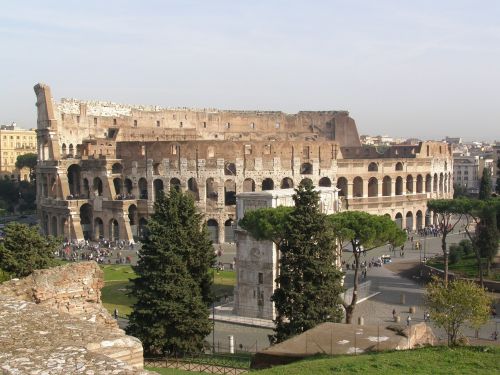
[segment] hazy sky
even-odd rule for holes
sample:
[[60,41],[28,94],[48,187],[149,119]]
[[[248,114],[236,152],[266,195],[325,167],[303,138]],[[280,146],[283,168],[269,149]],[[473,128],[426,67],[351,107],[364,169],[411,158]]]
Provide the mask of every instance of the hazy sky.
[[291,113],[301,110],[348,110],[357,122],[359,133],[440,139],[446,135],[489,140],[500,139],[500,1],[381,1],[271,1],[216,1],[148,1],[89,1],[28,1],[0,0],[0,123],[18,122],[23,127],[36,127],[34,84],[40,81],[49,84],[56,99],[63,97],[107,100],[126,103],[230,109],[280,110]]

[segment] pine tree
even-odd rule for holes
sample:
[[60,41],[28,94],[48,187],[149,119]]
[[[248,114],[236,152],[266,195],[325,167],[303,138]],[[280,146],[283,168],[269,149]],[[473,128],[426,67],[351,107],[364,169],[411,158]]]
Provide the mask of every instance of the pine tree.
[[481,257],[487,259],[487,273],[490,272],[491,263],[498,252],[499,238],[499,234],[497,228],[497,220],[496,211],[493,206],[485,206],[481,215],[480,221],[476,228],[475,244],[479,250]]
[[483,170],[483,174],[480,182],[479,199],[483,200],[491,198],[492,188],[491,172],[489,168],[484,168]]
[[285,241],[281,244],[280,274],[277,279],[279,286],[275,291],[272,297],[277,311],[275,334],[272,341],[281,342],[295,335],[303,332],[323,322],[339,322],[342,318],[342,309],[340,304],[339,295],[343,289],[341,285],[342,274],[335,265],[335,242],[328,225],[326,215],[319,212],[319,193],[313,190],[312,184],[300,185],[293,198],[295,202],[295,207],[288,217],[288,221],[285,226]]
[[202,224],[202,216],[196,213],[192,199],[176,189],[172,189],[167,197],[161,193],[155,203],[155,211],[148,224],[148,229],[135,270],[138,276],[133,282],[131,293],[136,299],[127,329],[128,333],[141,339],[145,352],[149,355],[173,354],[180,355],[201,351],[204,346],[204,340],[211,330],[207,305],[210,301],[211,280],[209,270],[214,258],[213,252],[206,230]]

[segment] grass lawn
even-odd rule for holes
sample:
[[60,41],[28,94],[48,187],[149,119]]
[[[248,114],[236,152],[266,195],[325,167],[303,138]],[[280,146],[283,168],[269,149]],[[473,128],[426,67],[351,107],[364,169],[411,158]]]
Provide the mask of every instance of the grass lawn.
[[[478,277],[478,273],[477,262],[475,255],[471,255],[465,256],[458,262],[454,264],[449,264],[449,270],[454,273],[459,274],[466,277],[473,278]],[[442,257],[439,257],[428,262],[428,265],[435,267],[439,269],[444,269],[444,266]],[[500,281],[500,269],[492,269],[490,275],[485,275],[485,279]],[[483,271],[486,271],[486,261],[483,257],[482,261],[483,263]]]
[[[114,309],[118,309],[120,316],[128,315],[132,312],[133,299],[127,295],[127,287],[130,283],[130,279],[137,277],[137,276],[130,265],[100,265],[104,272],[105,285],[102,290],[102,302],[105,308],[112,314]],[[215,283],[213,288],[217,297],[230,296],[233,294],[233,289],[236,282],[236,273],[233,271],[220,271],[215,273]]]
[[305,360],[292,364],[255,372],[260,375],[281,375],[310,374],[318,375],[335,374],[361,374],[365,375],[378,374],[390,375],[403,374],[477,374],[500,374],[500,347],[464,347],[451,349],[446,347],[434,347],[412,350],[360,355],[356,356],[349,355]]

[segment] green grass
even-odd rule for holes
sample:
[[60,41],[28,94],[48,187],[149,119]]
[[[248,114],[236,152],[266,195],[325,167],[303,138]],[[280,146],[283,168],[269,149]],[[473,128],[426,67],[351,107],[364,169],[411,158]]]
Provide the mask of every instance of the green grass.
[[382,374],[386,375],[413,374],[428,374],[432,375],[443,374],[500,374],[500,347],[464,347],[451,349],[446,347],[434,347],[405,351],[389,352],[354,356],[350,355],[310,359],[283,366],[279,366],[266,370],[255,372],[259,375],[284,375],[307,374],[321,375],[332,374],[358,374],[369,375]]
[[[477,261],[475,255],[471,254],[472,255],[465,256],[458,262],[454,264],[449,264],[449,270],[454,273],[459,274],[465,277],[472,278],[478,278],[478,272]],[[428,265],[440,269],[444,269],[444,266],[442,257],[439,257],[428,262]],[[485,279],[500,281],[500,269],[492,269],[490,275],[485,275]],[[483,266],[483,271],[486,272],[486,259],[482,258]]]
[[[136,278],[137,276],[130,265],[100,265],[104,272],[105,285],[102,290],[102,302],[105,308],[111,313],[117,308],[120,316],[130,315],[134,301],[131,297],[127,295],[127,287],[130,283],[130,279]],[[226,295],[230,297],[233,293],[233,289],[236,282],[236,273],[233,271],[219,271],[215,276],[215,283],[213,287],[216,296],[220,298]]]

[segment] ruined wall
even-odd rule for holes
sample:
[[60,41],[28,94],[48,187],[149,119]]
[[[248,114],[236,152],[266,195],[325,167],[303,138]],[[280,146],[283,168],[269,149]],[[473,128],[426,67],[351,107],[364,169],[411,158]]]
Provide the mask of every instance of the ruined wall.
[[100,289],[103,285],[102,272],[94,261],[67,265],[51,269],[35,271],[34,274],[24,279],[7,282],[0,285],[0,367],[5,374],[49,373],[68,374],[82,373],[91,374],[149,374],[143,370],[143,354],[142,345],[138,339],[124,334],[100,303]]

